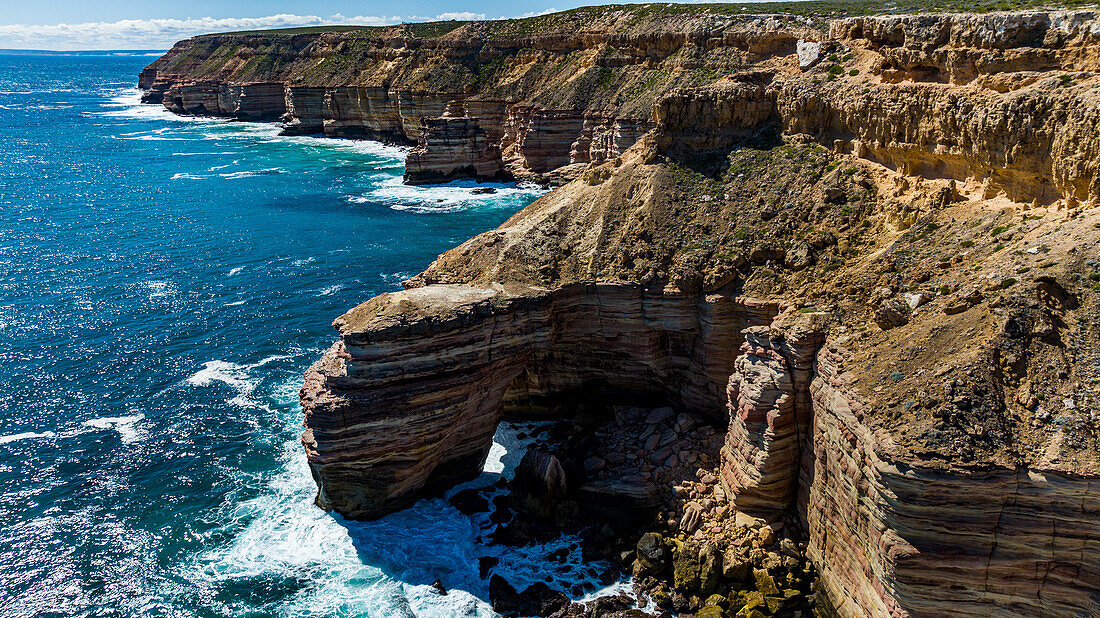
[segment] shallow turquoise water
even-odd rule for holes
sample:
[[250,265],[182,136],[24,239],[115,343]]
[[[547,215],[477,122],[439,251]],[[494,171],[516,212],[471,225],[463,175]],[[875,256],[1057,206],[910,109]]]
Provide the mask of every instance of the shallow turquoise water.
[[[336,337],[329,323],[342,312],[424,268],[439,253],[499,223],[541,194],[537,189],[502,186],[495,195],[472,195],[473,184],[414,188],[401,186],[403,151],[366,142],[278,137],[275,126],[174,117],[157,106],[140,106],[132,83],[149,58],[0,56],[0,615],[359,616],[488,614],[484,582],[476,575],[477,556],[493,553],[518,584],[546,577],[538,553],[573,544],[570,538],[512,553],[480,544],[481,522],[463,516],[440,500],[423,501],[409,511],[367,524],[345,522],[312,506],[313,488],[298,441],[301,421],[296,395],[303,369]],[[491,481],[518,451],[504,434],[483,482]],[[556,581],[584,581],[587,574],[577,551]],[[433,594],[428,587],[438,576],[453,590],[446,598]]]

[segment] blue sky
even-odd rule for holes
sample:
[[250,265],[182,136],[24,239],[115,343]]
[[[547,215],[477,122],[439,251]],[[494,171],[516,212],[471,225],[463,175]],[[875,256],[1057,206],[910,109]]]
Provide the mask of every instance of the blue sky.
[[180,2],[120,0],[0,0],[4,6],[0,14],[0,48],[72,50],[91,49],[165,49],[177,40],[206,32],[266,27],[337,24],[362,24],[373,25],[436,19],[476,19],[525,16],[590,4],[605,4],[614,0],[470,0],[459,3],[454,0],[403,0],[396,2],[351,2],[344,0],[187,0]]

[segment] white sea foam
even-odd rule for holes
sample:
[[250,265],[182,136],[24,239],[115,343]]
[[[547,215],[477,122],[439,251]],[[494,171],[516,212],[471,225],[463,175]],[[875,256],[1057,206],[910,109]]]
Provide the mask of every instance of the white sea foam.
[[93,117],[109,117],[139,120],[150,120],[167,121],[175,123],[208,124],[225,124],[229,119],[214,118],[197,116],[183,116],[172,113],[162,105],[150,104],[142,104],[140,100],[142,92],[136,88],[115,90],[107,94],[108,100],[100,105],[108,110],[103,111],[83,112],[82,115]]
[[170,153],[174,156],[217,156],[234,155],[239,153],[233,151],[221,151],[217,152],[180,152]]
[[404,159],[410,148],[406,147],[386,145],[376,141],[343,139],[314,136],[285,136],[277,135],[280,129],[274,125],[257,125],[248,128],[252,132],[267,138],[263,141],[289,143],[316,148],[334,150],[341,150],[383,159],[390,159],[396,164],[403,163]]
[[143,141],[191,141],[190,138],[180,137],[170,137],[158,135],[144,135],[143,136],[121,137],[117,139]]
[[117,431],[123,443],[133,443],[138,441],[145,436],[145,432],[137,423],[144,419],[144,414],[140,414],[118,417],[104,417],[92,419],[84,422],[84,425],[90,427],[97,429],[108,429]]
[[256,383],[248,378],[248,366],[220,360],[213,360],[205,363],[203,368],[187,379],[187,383],[196,386],[206,386],[216,382],[225,384],[239,390],[250,392],[254,388]]
[[26,432],[0,436],[0,444],[4,444],[22,440],[38,438],[47,438],[56,436],[55,432],[49,431],[39,433],[33,432]]
[[148,292],[148,297],[150,300],[167,297],[175,296],[178,292],[178,288],[172,282],[158,281],[147,281],[142,284]]
[[225,306],[238,306],[243,305],[247,302],[244,300],[238,300],[240,301],[229,302],[231,303],[226,303]]
[[[393,209],[422,213],[442,213],[459,211],[473,207],[512,206],[519,200],[525,201],[546,194],[546,190],[530,183],[521,183],[514,185],[499,183],[477,183],[473,181],[459,181],[438,185],[406,185],[400,176],[381,179],[376,188],[365,194],[346,198],[353,203],[382,203]],[[495,189],[495,193],[479,193],[488,188]]]
[[179,180],[183,179],[192,180],[200,180],[210,178],[209,176],[202,175],[183,172],[177,173],[172,176],[170,180]]
[[[274,613],[281,616],[314,615],[411,616],[426,618],[453,616],[495,617],[488,600],[487,582],[478,574],[478,558],[492,555],[501,561],[494,570],[520,589],[546,578],[546,553],[563,548],[568,553],[562,573],[555,562],[555,585],[594,584],[582,559],[577,536],[563,535],[547,543],[518,548],[485,545],[484,537],[489,527],[488,514],[465,516],[443,499],[421,500],[410,508],[375,521],[354,523],[321,511],[313,505],[315,486],[297,440],[286,444],[282,455],[283,469],[256,498],[230,506],[223,527],[210,533],[219,538],[231,537],[228,543],[218,543],[197,557],[186,577],[201,582],[233,581],[246,584],[250,578],[309,578],[308,582]],[[534,425],[517,426],[505,423],[499,428],[482,477],[454,489],[491,486],[502,474],[509,477],[524,452],[525,442],[517,437],[519,429],[530,433]],[[585,599],[629,587],[629,580],[588,594]],[[429,584],[439,578],[450,591],[446,596],[438,595]],[[290,424],[299,421],[297,414],[286,419]]]
[[228,276],[233,276],[241,272],[244,268],[245,267],[234,267],[229,271]]
[[400,282],[411,278],[416,273],[404,272],[394,272],[392,273],[380,273],[379,276],[384,282],[391,283]]
[[316,296],[327,296],[331,295],[340,290],[344,288],[344,284],[335,284],[337,285],[328,286],[319,290]]
[[264,403],[253,398],[253,393],[261,381],[261,377],[252,374],[253,370],[259,368],[276,361],[289,358],[285,355],[274,355],[265,358],[258,362],[246,365],[220,360],[207,361],[203,368],[191,376],[186,381],[189,385],[203,387],[218,383],[224,384],[235,390],[235,395],[226,401],[232,405],[242,408],[255,408],[271,411],[270,407]]
[[282,168],[274,167],[276,168],[268,168],[257,170],[251,170],[227,173],[220,174],[219,177],[227,179],[235,179],[246,178],[265,175],[280,174],[285,173],[288,171]]

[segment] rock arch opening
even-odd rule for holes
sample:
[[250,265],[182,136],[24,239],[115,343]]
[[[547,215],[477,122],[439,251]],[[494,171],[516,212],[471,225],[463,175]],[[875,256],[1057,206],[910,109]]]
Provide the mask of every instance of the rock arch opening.
[[726,386],[747,327],[766,325],[779,311],[777,304],[719,294],[694,294],[622,284],[578,284],[547,292],[437,284],[380,296],[336,320],[342,337],[309,372],[302,393],[307,429],[302,437],[319,490],[318,503],[353,518],[372,518],[407,506],[423,494],[443,489],[480,471],[498,422],[506,418],[554,418],[583,398],[641,395],[725,424]]

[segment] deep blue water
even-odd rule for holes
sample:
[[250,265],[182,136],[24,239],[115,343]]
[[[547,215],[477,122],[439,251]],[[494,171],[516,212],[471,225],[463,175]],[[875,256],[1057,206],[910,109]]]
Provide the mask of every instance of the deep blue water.
[[[498,224],[539,195],[535,189],[502,186],[498,194],[473,196],[470,185],[413,188],[401,185],[403,151],[366,142],[278,137],[275,126],[180,117],[137,103],[136,74],[152,58],[0,56],[0,616],[58,615],[297,616],[488,615],[484,583],[476,574],[477,557],[493,551],[521,582],[542,577],[537,548],[511,553],[480,545],[481,525],[435,499],[375,523],[350,523],[318,510],[298,439],[302,419],[296,396],[303,370],[336,336],[329,323],[339,314],[424,268],[438,253]],[[445,598],[432,593],[428,585],[439,576],[453,591]],[[558,579],[584,579],[582,568]],[[487,480],[504,465],[492,459]]]

